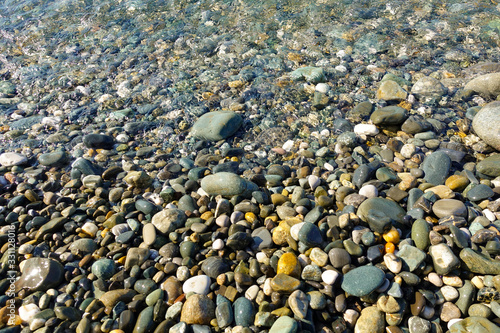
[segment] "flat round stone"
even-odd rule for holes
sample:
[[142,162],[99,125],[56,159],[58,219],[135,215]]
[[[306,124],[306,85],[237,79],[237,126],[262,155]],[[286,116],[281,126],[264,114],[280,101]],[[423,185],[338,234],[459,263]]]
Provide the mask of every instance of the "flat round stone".
[[465,205],[462,201],[454,199],[442,199],[436,201],[433,206],[432,209],[435,215],[439,218],[441,218],[452,215],[456,216],[467,217],[467,209]]
[[368,295],[382,285],[383,281],[384,283],[385,276],[384,272],[380,269],[374,266],[362,266],[352,270],[345,274],[341,287],[345,292],[354,296],[360,297]]

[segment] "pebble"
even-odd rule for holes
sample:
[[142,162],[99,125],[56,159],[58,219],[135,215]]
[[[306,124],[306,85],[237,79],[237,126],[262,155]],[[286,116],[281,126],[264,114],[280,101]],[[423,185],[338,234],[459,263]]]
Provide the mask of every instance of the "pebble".
[[183,283],[182,288],[183,292],[186,294],[193,292],[197,294],[206,295],[208,294],[211,282],[211,280],[209,276],[205,275],[198,275],[188,279]]
[[205,295],[197,294],[193,294],[187,298],[182,307],[181,315],[180,320],[188,324],[193,324],[208,325],[215,316],[215,305],[213,301]]
[[24,164],[28,161],[27,157],[18,153],[11,152],[8,152],[0,154],[0,165],[6,167],[10,167]]
[[[351,295],[360,297],[365,296],[369,294],[373,291],[380,287],[384,281],[385,277],[383,271],[376,267],[372,266],[361,266],[350,271],[345,275],[341,286],[344,291]],[[370,276],[370,280],[365,279],[366,276]]]

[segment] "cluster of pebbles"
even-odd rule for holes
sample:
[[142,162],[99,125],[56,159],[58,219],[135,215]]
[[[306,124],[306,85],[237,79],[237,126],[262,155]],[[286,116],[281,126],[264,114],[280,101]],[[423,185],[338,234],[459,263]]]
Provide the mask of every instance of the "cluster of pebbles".
[[[234,14],[260,21],[255,6],[217,4],[181,5],[168,15],[156,1],[104,3],[83,27],[63,23],[73,19],[64,4],[54,12],[67,13],[64,20],[55,14],[40,31],[60,28],[51,40],[40,40],[39,31],[24,29],[27,38],[17,41],[43,44],[38,50],[0,44],[7,57],[0,57],[0,226],[0,332],[154,333],[167,332],[252,332],[461,333],[500,332],[500,101],[500,65],[495,57],[498,22],[472,7],[456,4],[446,10],[402,4],[398,11],[387,3],[378,15],[339,2],[339,9],[327,5],[306,23],[286,18],[290,7],[271,6],[268,13],[285,26],[261,23],[268,30],[234,34]],[[444,51],[429,44],[443,42],[433,31],[457,33]],[[455,18],[466,16],[480,28],[454,31]],[[327,34],[317,23],[326,14],[340,17]],[[383,20],[413,20],[392,32],[383,30]],[[401,42],[397,53],[379,36],[385,32]],[[417,51],[396,57],[405,41]],[[188,15],[202,9],[201,21]],[[36,53],[51,49],[57,58]],[[347,24],[351,17],[361,20],[354,26]],[[451,46],[468,40],[459,51]],[[81,44],[72,42],[71,35],[81,37]],[[13,266],[11,244],[17,245]],[[179,29],[178,20],[192,22]],[[58,65],[65,75],[53,74]],[[19,25],[14,14],[9,25]],[[8,29],[1,34],[13,41]],[[246,31],[240,22],[235,31]],[[83,10],[80,2],[72,10]]]

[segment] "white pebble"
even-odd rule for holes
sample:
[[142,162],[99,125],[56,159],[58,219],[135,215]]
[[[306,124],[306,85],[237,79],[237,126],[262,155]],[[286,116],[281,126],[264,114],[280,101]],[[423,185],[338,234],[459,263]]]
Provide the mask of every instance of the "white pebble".
[[224,241],[220,239],[216,239],[213,243],[212,246],[213,250],[222,250],[224,247]]
[[319,177],[315,175],[309,175],[308,180],[309,185],[312,191],[313,191],[320,185],[321,181]]
[[267,264],[269,263],[269,259],[267,255],[266,254],[262,252],[258,252],[256,255],[257,262]]
[[352,309],[346,309],[344,313],[344,319],[349,325],[353,327],[356,323],[358,318],[359,318],[360,314],[356,311]]
[[370,124],[356,124],[354,128],[354,133],[358,135],[362,135],[373,136],[377,135],[379,132],[379,130],[376,125]]
[[415,145],[413,144],[404,144],[400,152],[402,156],[408,159],[415,153],[416,149]]
[[298,237],[298,233],[299,235],[300,230],[304,224],[306,222],[302,222],[294,225],[290,228],[290,233],[292,238],[297,241],[299,240]]
[[39,312],[40,312],[40,308],[35,304],[31,303],[33,304],[22,305],[18,310],[21,320],[26,323],[30,323],[34,316]]
[[484,216],[487,218],[492,222],[493,222],[497,219],[496,218],[495,214],[488,209],[484,209],[483,212]]
[[452,302],[459,298],[459,294],[456,288],[449,286],[443,286],[440,290],[445,300],[451,302]]
[[321,277],[322,277],[323,282],[330,285],[333,285],[339,276],[339,274],[337,271],[333,270],[327,270],[323,272]]
[[286,151],[290,151],[293,147],[294,145],[294,141],[292,140],[288,140],[283,144],[282,148]]
[[309,143],[307,142],[301,142],[299,145],[299,149],[305,150],[305,149],[309,148]]
[[24,156],[20,154],[12,152],[8,152],[0,155],[0,165],[7,167],[9,167],[22,164],[27,162],[27,158]]
[[230,220],[228,216],[226,215],[222,215],[216,218],[216,224],[220,227],[229,227],[230,225]]
[[369,185],[365,185],[359,190],[359,194],[364,196],[368,198],[374,198],[378,196],[378,190],[374,185],[368,184]]
[[334,169],[334,167],[330,164],[328,162],[324,164],[324,168],[329,171],[333,171]]
[[95,236],[98,230],[98,228],[94,223],[90,222],[86,222],[82,227],[82,231],[84,231],[84,232],[92,237],[96,237]]
[[322,131],[321,129],[320,135],[324,137],[329,137],[330,135],[330,131],[327,129],[323,129]]
[[258,285],[252,285],[246,290],[245,294],[245,298],[246,298],[252,301],[256,299],[257,296],[260,289]]
[[443,282],[442,280],[437,273],[433,272],[432,272],[428,274],[428,279],[430,283],[431,283],[437,287],[441,287],[443,286]]
[[168,203],[165,208],[166,209],[177,209],[177,206],[172,203]]
[[125,232],[129,231],[130,229],[127,223],[116,224],[111,230],[111,233],[116,236],[116,237]]
[[182,282],[187,280],[190,276],[190,272],[188,267],[186,266],[179,266],[176,272],[176,276],[178,280]]
[[340,71],[338,72],[343,72],[343,73],[347,72],[347,68],[345,66],[341,65],[337,65],[336,67],[335,65],[335,70]]
[[188,279],[183,283],[183,287],[182,288],[184,293],[186,294],[190,292],[192,292],[203,295],[207,295],[210,289],[211,280],[209,276],[205,275],[198,275]]
[[18,250],[19,254],[29,254],[33,251],[34,247],[34,245],[25,243],[20,246]]
[[271,296],[271,295],[273,292],[273,290],[271,286],[271,278],[267,278],[264,283],[263,287],[263,291],[266,296]]
[[33,319],[30,324],[29,327],[31,331],[35,331],[39,328],[43,327],[45,324],[46,320],[42,318],[35,318],[37,319]]
[[329,90],[329,86],[325,83],[318,83],[315,88],[315,90],[321,93],[322,93],[326,94]]

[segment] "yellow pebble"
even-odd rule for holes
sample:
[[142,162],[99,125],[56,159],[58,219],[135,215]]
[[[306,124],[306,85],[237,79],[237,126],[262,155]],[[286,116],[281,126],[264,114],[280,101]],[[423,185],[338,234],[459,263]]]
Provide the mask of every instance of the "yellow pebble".
[[124,264],[126,260],[126,256],[121,256],[123,257],[121,257],[116,261],[120,264]]
[[110,230],[111,229],[106,228],[105,229],[101,231],[101,237],[103,237],[103,239],[106,235]]
[[235,162],[239,162],[239,161],[238,157],[234,156],[232,158],[231,156],[231,161]]
[[269,219],[273,222],[277,222],[278,220],[278,216],[276,215],[271,215],[265,218],[268,219]]
[[213,213],[211,211],[207,211],[203,213],[200,217],[201,219],[206,221],[207,220],[212,217],[213,217]]
[[395,229],[397,228],[392,227],[392,229],[386,233],[383,234],[383,237],[386,242],[389,242],[395,244],[399,243],[400,237],[399,232]]
[[299,262],[297,258],[293,253],[287,252],[282,255],[278,261],[277,268],[277,274],[278,274],[282,273],[296,278],[300,278],[301,271],[301,267]]
[[246,214],[245,212],[245,220],[250,223],[254,223],[257,219],[257,216],[255,214],[251,212],[247,212]]
[[469,183],[469,181],[467,177],[460,175],[452,175],[446,179],[445,184],[448,187],[452,190],[457,192],[461,191],[466,188]]
[[290,194],[288,190],[284,189],[283,189],[281,194],[284,196],[288,196]]
[[110,333],[126,333],[122,330],[120,329],[117,329],[110,331]]

